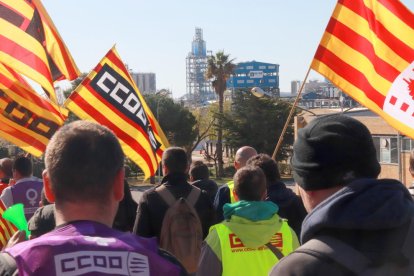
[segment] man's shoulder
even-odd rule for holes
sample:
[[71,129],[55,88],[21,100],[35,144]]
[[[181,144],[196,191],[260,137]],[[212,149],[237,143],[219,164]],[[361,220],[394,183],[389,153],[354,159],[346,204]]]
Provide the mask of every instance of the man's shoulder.
[[104,242],[108,249],[112,247],[117,248],[123,248],[124,244],[128,244],[131,248],[137,247],[155,251],[157,247],[156,239],[150,238],[144,238],[128,232],[122,232],[99,223],[91,221],[77,221],[58,226],[52,231],[45,234],[38,238],[22,242],[6,250],[6,251],[11,253],[11,255],[22,253],[21,252],[46,245],[51,248],[60,246],[69,247],[74,246],[75,248],[79,246],[86,247],[101,246]]
[[230,189],[227,183],[225,184],[224,184],[218,187],[218,189],[217,193],[228,193]]
[[[148,256],[148,261],[161,265],[160,271],[177,271],[176,266],[178,264],[172,261],[173,257],[167,258],[164,254],[160,254],[157,242],[155,238],[148,238],[140,237],[134,234],[115,230],[108,227],[100,226],[96,227],[96,223],[85,221],[81,221],[66,225],[68,231],[60,229],[55,230],[38,238],[20,243],[10,248],[6,249],[6,253],[13,257],[18,262],[26,262],[30,265],[30,256],[36,255],[41,260],[40,267],[50,266],[54,262],[48,258],[41,257],[59,254],[68,254],[69,257],[82,252],[92,255],[96,252],[100,254],[99,256],[116,256],[122,258],[129,255],[124,252],[133,252],[138,253],[143,256]],[[2,264],[3,260],[0,256],[0,275],[13,275],[11,274],[1,274],[1,273],[11,271],[7,265]],[[69,228],[75,223],[75,229],[92,227],[97,229],[82,230],[78,231]],[[105,246],[105,253],[102,253],[102,246]],[[127,259],[122,262],[127,265]]]
[[279,262],[272,270],[269,275],[273,276],[282,275],[299,275],[303,276],[320,275],[347,275],[348,272],[344,271],[341,267],[334,265],[330,259],[315,253],[308,252],[306,253],[299,250],[293,252],[279,261]]
[[142,193],[140,200],[141,204],[142,202],[146,202],[153,199],[155,195],[159,200],[156,189],[162,185],[163,184],[159,184],[146,190]]
[[29,177],[23,178],[17,181],[16,182],[13,186],[16,186],[21,184],[30,183],[43,183],[43,180],[37,177],[31,176],[33,177]]
[[329,253],[312,249],[313,245],[312,245],[306,243],[298,248],[287,256],[280,260],[278,264],[274,267],[269,275],[273,276],[280,275],[301,275],[305,276],[318,275],[353,275],[350,271],[340,264],[336,262],[333,254],[342,254],[342,252],[335,250]]
[[12,192],[11,191],[12,186],[7,186],[9,187],[4,188],[2,192],[2,195],[8,193]]
[[8,254],[4,252],[0,252],[0,275],[18,275],[17,266],[16,261]]
[[271,276],[284,275],[316,275],[314,269],[316,266],[320,264],[320,260],[313,256],[299,252],[292,252],[291,254],[281,259],[277,264],[271,271],[269,275]]

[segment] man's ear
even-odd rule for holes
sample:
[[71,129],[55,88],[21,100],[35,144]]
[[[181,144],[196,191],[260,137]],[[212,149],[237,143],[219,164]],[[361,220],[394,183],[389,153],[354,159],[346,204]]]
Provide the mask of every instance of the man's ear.
[[45,195],[47,199],[50,203],[54,203],[55,201],[55,196],[51,188],[51,184],[49,176],[47,170],[44,170],[42,174],[43,182],[44,187]]
[[232,190],[232,192],[236,203],[237,202],[239,201],[239,198],[236,192],[235,193],[235,189]]
[[162,171],[164,176],[168,175],[169,174],[169,170],[168,167],[163,164],[162,165]]
[[238,170],[240,166],[239,165],[235,160],[233,165],[237,172],[237,170]]
[[115,199],[119,202],[120,201],[124,198],[124,182],[125,172],[124,168],[123,168],[119,170],[119,171],[116,175],[114,181],[114,195]]

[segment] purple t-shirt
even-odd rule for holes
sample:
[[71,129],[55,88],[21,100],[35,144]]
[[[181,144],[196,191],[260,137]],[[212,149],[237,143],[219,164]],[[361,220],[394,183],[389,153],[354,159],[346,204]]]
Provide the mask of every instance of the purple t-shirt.
[[[41,193],[43,186],[43,181],[36,179],[27,179],[27,180],[19,182],[12,186],[10,188],[12,195],[13,204],[20,203],[24,204],[24,211],[27,221],[31,218],[39,206],[39,202],[41,198]],[[9,207],[11,206],[6,206]]]
[[62,276],[79,275],[180,275],[180,268],[158,255],[158,248],[155,238],[144,238],[128,233],[117,231],[102,224],[89,221],[78,221],[60,227],[38,238],[18,244],[4,251],[9,254],[16,260],[19,275],[57,275]]

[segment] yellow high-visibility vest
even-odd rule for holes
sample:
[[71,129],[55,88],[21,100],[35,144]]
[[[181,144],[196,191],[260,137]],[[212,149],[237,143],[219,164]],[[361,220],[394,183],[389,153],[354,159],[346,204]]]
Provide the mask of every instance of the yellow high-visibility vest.
[[[273,266],[279,261],[273,252],[268,247],[264,245],[258,248],[249,248],[243,245],[242,241],[231,231],[225,223],[220,223],[211,227],[216,229],[220,241],[223,271],[222,276],[235,276],[233,275],[242,276],[244,275],[249,276],[263,276],[267,275]],[[271,238],[270,243],[276,247],[286,256],[294,250],[292,232],[286,221],[283,221],[281,229]]]
[[234,181],[232,180],[231,182],[230,180],[227,184],[229,188],[230,194],[230,203],[234,203],[236,202],[233,191],[234,189]]

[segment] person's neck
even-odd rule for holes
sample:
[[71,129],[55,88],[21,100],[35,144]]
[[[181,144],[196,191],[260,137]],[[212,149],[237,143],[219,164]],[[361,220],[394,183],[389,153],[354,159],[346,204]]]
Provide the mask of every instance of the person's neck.
[[55,204],[55,216],[56,226],[72,222],[73,221],[85,220],[97,222],[101,223],[108,226],[108,227],[112,227],[116,212],[116,208],[111,207],[110,204],[103,206],[91,203],[86,204],[77,202],[67,202],[63,204]]

